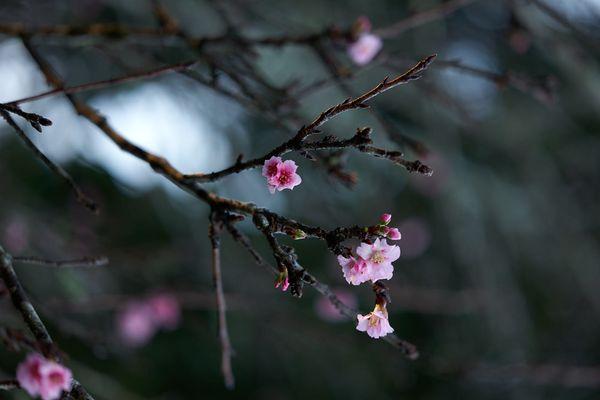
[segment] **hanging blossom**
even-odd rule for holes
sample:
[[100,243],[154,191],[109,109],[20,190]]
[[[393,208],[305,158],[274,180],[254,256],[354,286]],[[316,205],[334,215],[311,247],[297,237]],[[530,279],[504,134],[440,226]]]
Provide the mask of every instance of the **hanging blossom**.
[[[400,256],[401,251],[398,245],[389,245],[386,239],[377,238],[373,243],[361,243],[355,250],[357,256],[345,257],[340,255],[336,258],[342,269],[343,275],[347,282],[353,285],[357,285],[369,281],[375,282],[381,279],[388,280],[392,278],[394,269],[392,262],[396,261]],[[370,232],[386,237],[391,240],[401,240],[401,235],[398,228],[386,226],[391,222],[392,217],[391,214],[383,214],[380,218],[379,225],[369,228]]]
[[357,315],[358,323],[356,328],[358,331],[365,332],[371,337],[376,339],[385,336],[389,333],[395,332],[389,323],[388,318],[388,314],[385,306],[377,304],[372,312],[365,316],[359,314]]
[[381,38],[371,32],[371,22],[367,17],[363,16],[358,18],[353,27],[353,33],[355,40],[348,45],[347,50],[349,56],[353,62],[360,66],[368,64],[380,51],[383,45]]
[[288,160],[284,161],[279,157],[272,156],[270,159],[265,161],[262,171],[262,175],[267,178],[267,182],[269,190],[272,193],[286,189],[292,189],[303,181],[301,178],[296,172],[298,167],[293,160]]
[[60,399],[62,391],[69,392],[72,384],[72,374],[69,369],[56,362],[46,359],[38,353],[32,353],[22,362],[21,362],[17,368],[16,376],[20,386],[32,397],[38,396],[43,400],[51,400]]

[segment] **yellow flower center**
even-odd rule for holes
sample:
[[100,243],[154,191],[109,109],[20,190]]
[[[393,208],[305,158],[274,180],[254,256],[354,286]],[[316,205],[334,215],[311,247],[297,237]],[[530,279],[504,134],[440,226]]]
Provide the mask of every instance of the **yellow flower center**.
[[371,259],[371,261],[377,264],[381,263],[385,261],[385,258],[382,251],[375,251],[372,256]]

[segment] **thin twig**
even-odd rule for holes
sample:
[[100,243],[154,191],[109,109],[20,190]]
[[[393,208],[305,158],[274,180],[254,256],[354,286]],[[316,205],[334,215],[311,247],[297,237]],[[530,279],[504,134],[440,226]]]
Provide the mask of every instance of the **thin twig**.
[[94,90],[142,79],[152,78],[170,72],[176,72],[185,71],[198,62],[197,60],[191,60],[144,71],[135,72],[125,76],[112,78],[108,79],[71,86],[56,88],[34,95],[6,103],[12,105],[16,105],[34,101],[50,96],[61,93],[71,94]]
[[222,352],[221,363],[221,368],[226,388],[230,390],[234,389],[235,385],[235,381],[232,368],[231,359],[233,353],[233,349],[230,340],[227,326],[226,311],[227,308],[225,296],[223,290],[220,253],[220,233],[222,226],[222,222],[218,220],[216,213],[212,211],[210,219],[209,231],[208,235],[211,243],[212,253],[212,264],[213,283],[215,291],[218,314],[218,329]]
[[61,167],[52,161],[41,151],[34,144],[27,136],[25,132],[20,128],[12,118],[9,113],[0,108],[0,114],[14,130],[22,141],[32,150],[36,157],[40,159],[50,170],[64,180],[71,188],[75,193],[77,201],[89,210],[95,213],[98,213],[98,207],[96,203],[86,195],[84,193],[78,186],[68,173]]
[[334,117],[342,113],[350,110],[368,108],[366,102],[380,94],[399,85],[418,79],[436,57],[435,54],[424,58],[407,71],[395,78],[390,80],[386,78],[372,89],[353,99],[349,98],[343,102],[331,107],[322,113],[308,125],[304,126],[291,138],[263,156],[244,162],[239,162],[229,167],[222,170],[207,174],[196,174],[186,175],[186,177],[201,182],[213,181],[234,173],[238,173],[247,169],[259,167],[267,160],[271,157],[282,155],[291,151],[300,151],[304,149],[304,140],[312,134],[318,132],[318,128]]
[[81,259],[65,260],[50,260],[34,257],[13,256],[13,262],[17,263],[21,263],[39,265],[62,268],[77,267],[97,267],[107,265],[109,261],[107,257],[102,256],[98,257],[86,257]]

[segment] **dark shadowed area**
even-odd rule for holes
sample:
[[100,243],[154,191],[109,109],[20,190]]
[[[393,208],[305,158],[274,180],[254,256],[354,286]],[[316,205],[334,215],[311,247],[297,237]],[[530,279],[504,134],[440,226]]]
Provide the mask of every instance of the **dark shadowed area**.
[[[600,389],[600,0],[131,0],[1,0],[0,5],[0,227],[0,262],[11,265],[54,342],[44,349],[11,301],[14,293],[4,271],[0,283],[0,399],[27,399],[27,393],[12,386],[17,366],[33,349],[60,360],[95,400],[172,399],[598,399]],[[418,347],[419,359],[411,360],[391,344],[356,330],[356,319],[340,315],[310,278],[328,285],[343,303],[366,315],[382,297],[368,284],[348,285],[334,254],[357,246],[365,227],[374,226],[385,212],[402,234],[393,279],[383,281],[391,301],[386,307],[395,335]],[[299,136],[280,157],[297,162],[301,185],[271,194],[260,169],[273,148]],[[347,49],[366,32],[384,41],[380,53],[360,66]],[[322,124],[310,124],[328,108],[367,93],[381,83],[391,88],[362,104],[360,100]],[[240,234],[274,268],[290,276],[291,289],[274,288],[277,273],[259,264],[240,242]],[[229,359],[222,317],[227,321],[235,388],[227,390],[221,364]],[[220,260],[222,292],[228,307],[219,307],[213,286],[214,260]],[[358,225],[338,244],[327,231]],[[35,260],[84,260],[83,265],[46,265]],[[91,398],[75,391],[63,398]],[[150,308],[158,320],[143,320]],[[49,169],[36,148],[55,165]],[[201,176],[233,166],[222,174]],[[302,297],[291,296],[303,285]]]

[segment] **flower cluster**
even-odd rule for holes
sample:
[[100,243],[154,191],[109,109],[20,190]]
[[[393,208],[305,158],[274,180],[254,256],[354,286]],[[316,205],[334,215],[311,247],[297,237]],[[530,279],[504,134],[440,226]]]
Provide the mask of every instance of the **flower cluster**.
[[[386,239],[378,238],[371,243],[361,243],[355,250],[356,256],[345,257],[340,254],[337,259],[342,269],[344,277],[349,284],[356,285],[369,281],[374,282],[380,280],[388,280],[392,278],[394,270],[392,263],[399,258],[401,252],[399,246],[388,244]],[[379,338],[393,331],[387,319],[387,312],[385,308],[385,303],[378,303],[373,312],[366,316],[358,315],[358,330],[365,331],[373,338]],[[369,228],[370,232],[391,240],[401,240],[401,235],[398,229],[388,226],[392,218],[391,214],[383,214],[377,226]]]
[[288,160],[284,161],[279,157],[274,156],[264,162],[262,171],[262,175],[267,178],[267,182],[269,190],[272,193],[286,189],[292,189],[301,183],[302,179],[296,172],[298,167],[293,160]]
[[367,17],[363,16],[358,18],[353,27],[353,32],[355,40],[348,45],[347,51],[349,56],[355,64],[362,66],[368,64],[380,51],[383,45],[381,38],[371,32],[371,25],[370,21]]
[[130,301],[118,316],[118,327],[120,335],[127,344],[133,346],[141,346],[147,343],[154,335],[161,328],[172,330],[178,325],[180,318],[180,306],[178,300],[172,296],[167,294],[159,294],[142,301]]
[[36,353],[32,353],[22,362],[18,365],[16,376],[20,386],[32,397],[38,396],[44,400],[54,400],[60,398],[62,391],[70,391],[72,383],[72,374],[69,369],[53,361],[48,360]]

